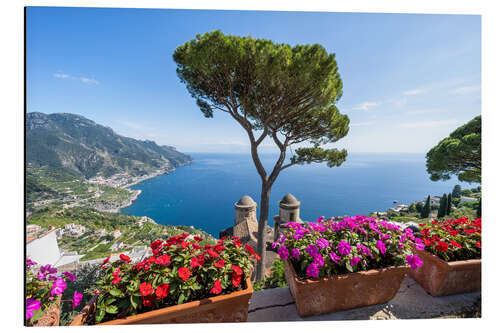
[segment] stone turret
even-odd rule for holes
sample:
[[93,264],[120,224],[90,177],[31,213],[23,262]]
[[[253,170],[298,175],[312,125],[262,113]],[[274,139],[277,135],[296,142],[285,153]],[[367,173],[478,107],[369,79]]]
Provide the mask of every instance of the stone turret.
[[235,208],[235,213],[234,226],[221,231],[219,234],[220,239],[224,236],[235,236],[240,238],[243,243],[251,245],[255,247],[257,243],[258,223],[256,216],[257,205],[251,197],[245,194],[239,201],[234,204]]
[[276,240],[280,233],[287,227],[283,226],[288,222],[297,222],[302,223],[302,220],[300,218],[300,207],[301,203],[290,193],[287,193],[279,203],[279,215],[274,216],[274,240]]

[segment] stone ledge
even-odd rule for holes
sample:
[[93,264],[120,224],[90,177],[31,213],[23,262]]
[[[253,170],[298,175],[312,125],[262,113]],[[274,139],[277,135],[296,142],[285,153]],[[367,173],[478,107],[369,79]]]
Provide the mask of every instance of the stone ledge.
[[412,279],[407,276],[404,280],[396,296],[388,303],[376,305],[328,314],[303,318],[298,315],[294,300],[291,295],[288,287],[262,290],[254,292],[248,314],[248,322],[288,321],[341,320],[396,319],[416,319],[441,317],[451,315],[474,308],[476,302],[481,298],[481,292],[470,293],[439,297],[433,297]]

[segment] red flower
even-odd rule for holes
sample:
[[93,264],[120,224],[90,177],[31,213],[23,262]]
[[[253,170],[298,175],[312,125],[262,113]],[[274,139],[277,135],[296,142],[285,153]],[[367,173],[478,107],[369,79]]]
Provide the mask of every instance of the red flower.
[[241,282],[241,276],[240,276],[233,274],[232,277],[232,283],[234,287],[239,287],[239,286]]
[[476,247],[481,248],[481,240],[478,240],[475,244]]
[[221,283],[221,281],[217,279],[214,283],[212,289],[211,287],[210,293],[216,294],[220,294],[222,290]]
[[149,307],[153,307],[154,301],[154,296],[152,295],[148,296],[142,298],[143,304],[144,306]]
[[151,249],[154,250],[159,250],[161,248],[163,241],[161,240],[156,240],[150,244]]
[[431,241],[426,238],[423,238],[423,243],[424,241],[425,246],[430,246],[431,245]]
[[214,266],[218,268],[220,268],[224,267],[225,261],[222,259],[216,262],[214,262]]
[[220,252],[224,250],[226,248],[222,245],[217,245],[215,248],[216,251],[220,253]]
[[436,248],[437,248],[438,251],[443,252],[447,251],[449,246],[448,245],[447,243],[440,241],[439,241]]
[[462,246],[458,243],[452,240],[450,240],[450,244],[457,248],[462,248]]
[[257,261],[260,261],[261,259],[261,257],[256,253],[254,253],[254,256]]
[[198,242],[200,242],[204,239],[201,237],[196,235],[195,237],[194,235],[194,240]]
[[235,275],[236,274],[237,276],[241,276],[243,273],[240,267],[238,266],[232,265],[231,267]]
[[159,256],[156,261],[158,264],[163,265],[167,265],[171,262],[171,258],[170,256],[165,254],[166,255]]
[[169,289],[169,284],[165,283],[161,283],[157,288],[155,292],[156,296],[160,299],[165,298],[167,295],[168,297]]
[[120,254],[120,258],[121,260],[127,262],[128,264],[131,260],[129,256],[122,254]]
[[178,271],[178,276],[184,281],[186,281],[191,275],[191,271],[186,267],[180,267]]
[[254,249],[250,246],[251,245],[245,244],[245,249],[249,252],[253,254],[255,254],[255,253]]
[[219,254],[213,250],[212,249],[208,249],[207,252],[211,257],[219,257]]
[[199,259],[197,257],[193,257],[191,260],[190,265],[192,269],[193,269],[200,266],[201,265]]
[[184,249],[188,247],[190,243],[183,241],[182,241],[181,245]]
[[192,247],[195,249],[201,249],[201,246],[197,243],[191,243]]
[[120,276],[116,275],[116,277],[115,275],[112,281],[113,286],[114,285],[118,284],[121,280],[122,278]]
[[152,283],[144,282],[139,285],[139,290],[142,296],[146,296],[151,295],[153,294],[154,290],[151,284]]
[[456,236],[459,232],[458,230],[452,230],[447,233],[451,236]]
[[109,262],[110,258],[110,256],[109,256],[102,262],[101,266],[102,266]]

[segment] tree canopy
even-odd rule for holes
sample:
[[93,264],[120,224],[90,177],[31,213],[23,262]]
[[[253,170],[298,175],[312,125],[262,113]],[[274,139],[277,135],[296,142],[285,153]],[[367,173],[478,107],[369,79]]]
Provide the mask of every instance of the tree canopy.
[[471,182],[481,182],[481,116],[477,116],[466,124],[458,128],[447,137],[442,140],[427,153],[427,171],[430,175],[430,179],[434,181],[450,179],[451,175],[457,175],[460,181]]
[[[342,95],[342,83],[334,54],[328,52],[319,44],[293,46],[264,39],[226,35],[217,30],[201,35],[177,48],[172,56],[177,64],[177,74],[192,96],[205,117],[212,118],[216,110],[229,114],[247,133],[250,143],[252,158],[262,182],[260,207],[258,251],[263,261],[257,266],[257,281],[263,277],[262,264],[264,260],[264,229],[267,224],[269,209],[269,196],[272,185],[282,170],[293,165],[326,162],[329,167],[340,166],[346,159],[348,151],[324,147],[325,144],[333,143],[347,135],[349,128],[349,118],[338,111],[336,104]],[[258,153],[259,145],[267,138],[273,141],[280,153],[270,173],[265,170]],[[288,148],[291,155],[286,162]]]

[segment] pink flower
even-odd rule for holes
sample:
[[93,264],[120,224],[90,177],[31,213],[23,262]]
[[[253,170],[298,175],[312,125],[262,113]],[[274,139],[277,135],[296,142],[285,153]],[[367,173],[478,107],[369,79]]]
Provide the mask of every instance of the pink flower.
[[76,291],[75,290],[73,297],[73,303],[72,307],[74,311],[75,307],[79,305],[83,297],[83,294],[79,293]]
[[51,296],[57,295],[61,295],[63,293],[67,286],[65,281],[61,278],[57,278],[53,283],[51,289],[50,294],[51,292]]
[[329,255],[331,260],[338,264],[339,260],[341,260],[340,256],[338,256],[335,252],[331,251]]
[[412,269],[416,269],[417,268],[423,264],[420,258],[416,255],[407,255],[406,258],[406,260],[408,264]]
[[28,298],[27,300],[26,298],[26,318],[29,319],[32,317],[33,317],[33,312],[39,310],[41,305],[40,301],[36,300],[32,298]]
[[280,259],[282,259],[283,260],[288,258],[289,256],[289,252],[286,246],[280,246],[279,251],[278,249],[278,253],[280,257]]
[[351,259],[350,262],[351,267],[353,267],[357,265],[361,259],[362,258],[356,257],[355,257]]
[[340,241],[338,245],[338,250],[340,255],[349,255],[351,252],[351,248],[350,244],[345,241]]
[[300,255],[300,250],[298,248],[294,248],[293,250],[292,248],[292,257],[296,259],[298,259]]
[[314,278],[317,278],[319,274],[319,269],[317,265],[318,264],[312,263],[307,267],[306,271],[307,275]]
[[69,272],[63,272],[63,273],[66,277],[67,278],[71,281],[76,281],[76,276],[73,274]]
[[384,242],[380,240],[378,240],[376,246],[378,250],[382,253],[380,254],[384,254],[386,252],[386,248]]

